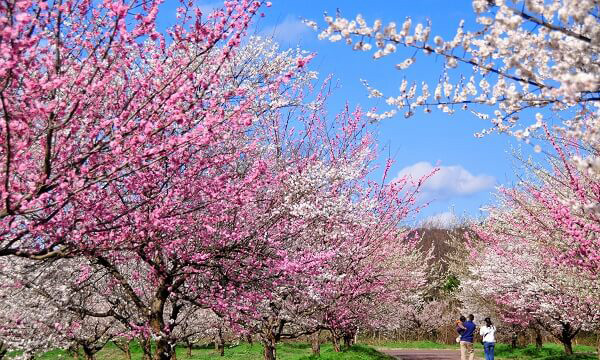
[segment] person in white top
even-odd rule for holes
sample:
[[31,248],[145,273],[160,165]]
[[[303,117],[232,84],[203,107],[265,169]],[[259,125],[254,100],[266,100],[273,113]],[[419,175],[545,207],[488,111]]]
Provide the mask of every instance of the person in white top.
[[484,347],[485,360],[494,360],[495,335],[496,329],[489,317],[484,319],[485,325],[480,328],[480,334],[483,338],[482,342]]

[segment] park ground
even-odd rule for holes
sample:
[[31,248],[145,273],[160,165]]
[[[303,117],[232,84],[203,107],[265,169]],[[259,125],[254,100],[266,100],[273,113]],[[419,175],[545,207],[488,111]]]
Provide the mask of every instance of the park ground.
[[[311,347],[308,343],[293,342],[280,344],[277,349],[277,358],[283,360],[390,360],[394,359],[415,360],[431,360],[458,359],[459,355],[456,345],[449,345],[425,341],[412,342],[386,342],[370,345],[355,345],[345,351],[336,353],[330,345],[324,343],[321,348],[321,357],[311,356]],[[574,346],[575,355],[567,357],[559,344],[546,343],[541,350],[537,349],[532,345],[513,349],[507,344],[496,344],[496,358],[503,359],[534,360],[597,360],[598,356],[593,346],[578,345]],[[186,348],[181,347],[177,349],[177,359],[182,360],[236,359],[243,360],[259,360],[263,358],[261,344],[243,344],[225,348],[225,356],[221,357],[211,346],[196,347],[192,350],[191,357]],[[109,344],[95,356],[97,360],[126,360],[126,355],[113,344]],[[38,359],[42,360],[72,360],[73,356],[62,350],[57,350],[46,353]],[[140,360],[142,356],[141,349],[134,343],[131,347],[132,360]],[[481,346],[476,344],[477,358],[483,358],[483,351]]]

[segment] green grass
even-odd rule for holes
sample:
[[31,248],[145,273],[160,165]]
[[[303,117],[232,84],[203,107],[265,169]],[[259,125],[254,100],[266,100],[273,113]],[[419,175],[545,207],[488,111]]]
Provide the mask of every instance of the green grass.
[[[371,346],[365,345],[356,345],[347,351],[339,353],[334,352],[331,345],[325,343],[321,347],[321,357],[315,357],[311,355],[311,348],[309,344],[291,342],[279,344],[277,348],[277,358],[283,360],[391,360],[392,358],[377,351]],[[575,355],[566,357],[562,345],[546,343],[541,350],[536,349],[534,345],[513,349],[507,344],[497,344],[495,350],[495,357],[499,359],[532,360],[597,360],[596,349],[591,346],[578,345],[574,346]],[[225,357],[220,357],[218,353],[211,347],[206,346],[193,349],[191,358],[187,356],[187,348],[177,347],[177,360],[215,360],[219,359],[232,360],[262,360],[263,346],[257,343],[253,345],[246,344],[225,348]],[[458,345],[450,345],[426,341],[410,341],[408,342],[379,342],[372,346],[385,348],[426,349],[458,349]],[[109,344],[97,354],[97,360],[126,360],[124,354],[113,344]],[[62,350],[53,350],[35,358],[43,360],[73,359],[68,353]],[[141,360],[142,356],[141,349],[137,343],[131,343],[132,360]],[[484,357],[481,344],[475,344],[479,357]]]
[[[393,358],[383,354],[368,346],[362,345],[356,345],[346,351],[339,353],[334,352],[331,345],[325,344],[321,346],[321,357],[316,357],[311,355],[311,348],[309,344],[303,343],[283,343],[278,345],[277,350],[277,359],[286,360],[389,360]],[[180,347],[177,348],[177,360],[183,360],[189,359],[194,360],[226,359],[253,360],[262,360],[263,356],[262,352],[264,348],[259,344],[250,345],[248,344],[241,345],[225,349],[225,356],[221,357],[214,349],[206,348],[193,349],[191,358],[187,356],[187,349]],[[113,344],[108,344],[105,348],[98,353],[96,357],[97,360],[125,360],[126,358],[122,352]],[[67,352],[60,350],[54,350],[37,357],[35,359],[52,360],[62,359],[67,360],[73,359]],[[142,356],[139,346],[132,344],[131,348],[132,360],[140,360]]]
[[580,360],[594,360],[598,359],[595,348],[591,346],[578,345],[572,346],[575,354],[571,356],[567,356],[562,345],[550,343],[545,343],[542,349],[538,349],[533,345],[513,349],[507,344],[497,344],[495,348],[495,357],[510,359],[524,359],[557,360],[561,359]]

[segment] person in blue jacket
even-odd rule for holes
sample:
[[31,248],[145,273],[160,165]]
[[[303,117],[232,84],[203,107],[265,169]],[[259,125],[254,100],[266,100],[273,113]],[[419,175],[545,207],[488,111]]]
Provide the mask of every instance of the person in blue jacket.
[[468,355],[468,360],[474,360],[474,350],[473,345],[475,329],[476,329],[476,324],[473,322],[474,318],[473,314],[470,314],[467,321],[462,322],[461,326],[458,326],[457,331],[460,335],[460,342],[461,360],[467,360],[467,353]]

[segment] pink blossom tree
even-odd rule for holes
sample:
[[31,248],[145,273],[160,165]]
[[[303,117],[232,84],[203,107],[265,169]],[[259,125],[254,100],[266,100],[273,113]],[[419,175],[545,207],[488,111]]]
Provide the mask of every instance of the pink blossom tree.
[[[1,254],[43,257],[65,253],[85,242],[90,246],[96,245],[98,234],[120,227],[119,222],[133,210],[125,204],[117,205],[109,201],[127,186],[143,189],[144,175],[167,163],[176,167],[193,148],[208,151],[209,146],[245,129],[256,115],[247,108],[258,93],[270,92],[268,85],[261,88],[238,86],[221,70],[239,45],[243,33],[260,2],[228,2],[225,8],[208,16],[201,14],[200,10],[183,6],[178,9],[178,23],[168,31],[169,39],[155,30],[159,2],[120,2],[96,4],[65,2],[7,2],[0,3],[3,23],[2,91],[3,143],[2,197],[3,201]],[[120,245],[117,239],[112,246]]]
[[[7,258],[7,274],[18,274],[11,282],[41,296],[32,297],[42,312],[44,300],[52,304],[53,317],[61,318],[61,337],[44,339],[44,344],[27,344],[27,350],[62,345],[66,338],[79,341],[89,356],[119,328],[119,336],[140,338],[145,359],[172,359],[177,342],[189,338],[183,326],[196,309],[209,309],[234,324],[261,316],[261,307],[290,287],[296,291],[329,283],[311,283],[311,275],[333,276],[340,280],[322,294],[327,308],[334,308],[322,324],[345,330],[369,298],[383,299],[400,290],[419,286],[419,271],[409,273],[402,283],[394,277],[417,262],[412,243],[396,244],[404,238],[396,225],[413,210],[415,193],[410,189],[405,178],[379,190],[374,186],[363,188],[374,152],[360,112],[342,115],[338,124],[323,120],[323,96],[309,103],[304,94],[314,74],[304,68],[312,55],[291,51],[281,53],[272,45],[250,38],[249,45],[241,46],[245,32],[262,1],[225,1],[223,8],[207,15],[185,1],[177,11],[177,22],[164,34],[155,30],[160,1],[109,2],[0,2],[0,61],[1,173],[0,256]],[[34,313],[27,321],[13,320],[21,326],[49,326],[39,320],[45,315]],[[33,264],[29,271],[14,272],[20,261]],[[50,271],[46,267],[69,262],[72,267]],[[18,307],[17,298],[9,294],[3,300]],[[107,329],[97,337],[88,326]],[[49,280],[60,271],[60,283]],[[298,116],[294,108],[311,110]]]
[[131,334],[142,337],[146,357],[151,357],[150,338],[156,341],[155,359],[170,359],[176,341],[172,332],[183,303],[231,312],[241,311],[269,292],[262,282],[289,265],[280,238],[285,234],[281,217],[271,212],[278,200],[277,184],[287,175],[277,167],[268,139],[268,112],[290,104],[291,97],[281,98],[295,79],[312,75],[302,70],[309,58],[304,55],[260,57],[252,46],[241,52],[238,47],[250,21],[262,2],[228,1],[223,8],[207,16],[185,3],[177,10],[178,22],[168,32],[168,38],[154,29],[159,2],[66,3],[1,2],[3,28],[2,91],[3,145],[2,202],[0,255],[14,255],[39,260],[54,257],[84,257],[84,265],[111,280],[106,297],[114,300],[112,307],[100,312],[84,306],[77,310],[88,316],[118,318]]

